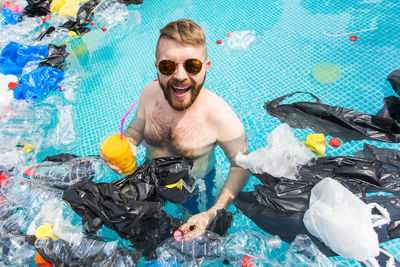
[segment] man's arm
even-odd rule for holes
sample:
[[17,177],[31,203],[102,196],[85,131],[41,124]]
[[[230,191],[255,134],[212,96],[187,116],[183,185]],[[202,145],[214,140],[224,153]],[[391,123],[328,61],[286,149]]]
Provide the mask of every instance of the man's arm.
[[217,210],[222,208],[226,209],[239,192],[243,189],[247,182],[249,178],[249,172],[245,169],[242,168],[237,165],[235,159],[238,153],[241,152],[245,154],[248,152],[248,148],[246,136],[243,129],[243,133],[238,137],[232,140],[224,141],[217,141],[218,145],[222,148],[225,154],[229,160],[231,165],[229,173],[224,185],[216,202],[210,210],[211,211],[216,213]]
[[247,153],[248,149],[247,141],[243,125],[231,109],[229,108],[224,111],[219,113],[219,119],[216,120],[215,126],[217,130],[217,144],[221,147],[228,158],[231,164],[230,170],[227,178],[216,202],[210,209],[206,211],[193,216],[189,219],[187,223],[181,226],[181,229],[187,234],[193,230],[199,230],[201,231],[193,234],[196,236],[202,231],[206,230],[208,226],[215,217],[218,209],[226,209],[239,192],[241,191],[248,181],[249,175],[248,171],[236,165],[235,157],[240,152]]

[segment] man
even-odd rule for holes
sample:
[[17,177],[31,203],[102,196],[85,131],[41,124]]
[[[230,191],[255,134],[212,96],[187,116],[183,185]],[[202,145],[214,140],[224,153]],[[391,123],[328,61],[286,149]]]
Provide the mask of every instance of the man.
[[[206,41],[204,32],[194,21],[183,19],[170,23],[160,30],[160,36],[157,44],[155,66],[158,72],[158,82],[153,82],[145,86],[141,94],[137,112],[125,133],[132,147],[133,153],[136,157],[137,147],[145,139],[148,160],[159,157],[170,156],[185,156],[193,159],[194,163],[190,175],[196,179],[203,179],[213,167],[214,148],[218,145],[223,149],[231,164],[228,177],[214,205],[209,209],[191,217],[181,228],[186,234],[192,230],[205,230],[215,216],[218,209],[227,208],[236,195],[246,185],[249,175],[246,170],[237,166],[235,162],[235,158],[238,152],[247,153],[247,144],[244,127],[233,111],[223,99],[203,87],[207,71],[210,67],[210,61],[207,57]],[[105,157],[101,155],[109,167],[121,175],[121,170],[117,167],[112,165]]]

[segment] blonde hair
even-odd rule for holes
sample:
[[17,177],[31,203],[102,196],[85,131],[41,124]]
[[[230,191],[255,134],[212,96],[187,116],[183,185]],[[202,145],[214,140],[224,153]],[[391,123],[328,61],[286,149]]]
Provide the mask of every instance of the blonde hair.
[[188,19],[179,19],[179,20],[168,23],[165,27],[160,30],[160,35],[157,43],[156,50],[156,58],[158,58],[158,51],[160,40],[163,38],[174,40],[179,42],[196,46],[203,46],[206,50],[206,41],[205,34],[202,28],[196,23],[192,20]]

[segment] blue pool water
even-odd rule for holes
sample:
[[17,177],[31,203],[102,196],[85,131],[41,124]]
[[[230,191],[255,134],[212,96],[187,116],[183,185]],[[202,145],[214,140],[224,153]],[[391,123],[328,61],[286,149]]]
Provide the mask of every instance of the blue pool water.
[[[279,120],[268,115],[263,106],[265,102],[285,94],[299,90],[313,93],[326,104],[342,106],[374,115],[383,105],[383,97],[395,94],[386,78],[389,73],[397,68],[400,61],[400,4],[393,0],[336,1],[322,0],[318,1],[308,0],[217,1],[193,0],[157,1],[146,0],[142,6],[129,6],[130,15],[126,22],[105,32],[98,30],[92,32],[80,40],[73,40],[71,49],[83,43],[87,44],[88,52],[81,57],[69,57],[73,68],[79,71],[82,80],[77,97],[76,111],[78,116],[78,126],[82,139],[80,146],[71,152],[80,155],[98,154],[98,141],[108,132],[118,130],[122,116],[139,96],[142,88],[157,77],[154,61],[154,53],[159,30],[170,21],[184,17],[193,19],[205,29],[211,67],[204,86],[224,98],[235,111],[245,126],[251,152],[266,145],[266,136],[280,124]],[[333,84],[320,84],[311,75],[312,66],[323,62],[332,62],[341,68],[341,77]],[[371,141],[357,141],[342,144],[339,148],[327,147],[326,155],[348,155],[362,148],[365,142],[381,147],[399,149],[400,145]],[[246,30],[253,31],[256,38],[247,49],[233,51],[227,47],[227,34]],[[217,148],[217,171],[216,184],[221,187],[229,169],[229,164],[222,151]],[[236,214],[230,232],[242,228],[259,229],[242,214]],[[397,239],[383,245],[400,259]],[[297,138],[303,140],[312,131],[293,129]],[[348,261],[336,256],[335,260],[344,265],[359,265],[354,261]],[[251,190],[258,181],[252,176],[245,190]],[[143,162],[144,148],[140,147],[138,161]],[[290,101],[312,100],[303,96],[295,97]],[[355,34],[359,39],[353,42],[348,39]],[[324,33],[344,36],[332,37]],[[133,112],[127,117],[128,122],[133,116]],[[223,44],[215,43],[220,38]]]

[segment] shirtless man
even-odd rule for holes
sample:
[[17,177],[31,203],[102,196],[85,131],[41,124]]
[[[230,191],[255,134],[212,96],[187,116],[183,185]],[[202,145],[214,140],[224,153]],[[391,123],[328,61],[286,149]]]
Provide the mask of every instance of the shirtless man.
[[[223,149],[231,164],[229,174],[219,195],[214,205],[209,209],[191,217],[181,228],[186,233],[192,230],[205,230],[215,216],[218,209],[227,208],[238,192],[242,190],[250,176],[246,170],[236,165],[235,158],[238,152],[247,153],[247,143],[243,125],[229,106],[223,99],[203,87],[207,71],[210,67],[210,61],[207,57],[207,51],[204,31],[197,24],[190,20],[183,19],[170,23],[160,30],[160,36],[157,44],[155,66],[158,72],[158,82],[153,82],[145,86],[141,94],[137,112],[125,133],[132,147],[132,151],[136,156],[138,146],[145,140],[148,160],[159,157],[170,156],[184,156],[193,159],[194,164],[190,174],[195,179],[203,179],[213,167],[214,148],[218,145]],[[101,155],[109,167],[120,174],[121,170],[117,167],[110,164],[105,157]]]

